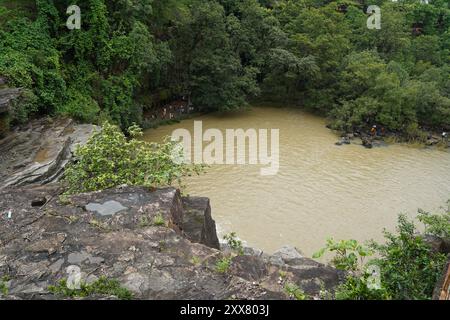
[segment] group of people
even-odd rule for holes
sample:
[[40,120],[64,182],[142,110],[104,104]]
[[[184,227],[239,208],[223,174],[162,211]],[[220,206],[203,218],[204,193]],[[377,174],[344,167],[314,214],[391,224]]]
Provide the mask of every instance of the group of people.
[[176,105],[174,106],[170,105],[165,107],[160,110],[159,115],[156,113],[151,116],[151,120],[155,120],[159,118],[165,120],[172,120],[181,115],[182,114],[190,113],[194,111],[194,107],[191,106],[186,104],[186,105],[180,104],[182,105]]

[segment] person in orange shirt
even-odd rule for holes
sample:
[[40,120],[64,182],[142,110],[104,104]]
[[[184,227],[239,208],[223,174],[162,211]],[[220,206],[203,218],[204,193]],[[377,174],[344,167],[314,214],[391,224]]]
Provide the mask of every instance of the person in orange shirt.
[[371,129],[370,132],[372,136],[375,136],[377,133],[377,128],[375,124]]

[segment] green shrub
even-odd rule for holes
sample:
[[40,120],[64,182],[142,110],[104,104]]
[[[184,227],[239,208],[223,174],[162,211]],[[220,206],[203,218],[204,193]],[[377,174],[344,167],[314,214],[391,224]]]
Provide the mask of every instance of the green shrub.
[[437,281],[441,275],[446,261],[446,256],[442,254],[434,252],[424,241],[420,235],[416,233],[416,229],[413,222],[409,221],[404,215],[399,215],[397,233],[395,234],[385,231],[386,244],[372,244],[380,257],[374,260],[374,263],[380,267],[382,284],[387,290],[393,299],[431,299],[433,291]]
[[320,258],[328,251],[336,254],[331,261],[332,265],[341,270],[358,270],[363,264],[364,258],[373,254],[372,250],[361,245],[355,240],[347,240],[335,241],[331,238],[327,240],[326,248],[323,248],[313,255],[313,258]]
[[231,266],[231,258],[227,257],[223,257],[223,258],[217,261],[216,264],[215,268],[217,272],[222,273],[227,273],[229,269]]
[[182,178],[193,173],[198,173],[202,172],[202,167],[172,161],[173,156],[183,153],[171,141],[161,144],[145,142],[139,139],[142,135],[142,130],[136,126],[130,127],[128,131],[130,135],[129,140],[117,126],[105,123],[100,131],[95,133],[84,146],[80,146],[75,150],[76,162],[68,166],[65,172],[64,179],[68,184],[68,193],[86,192],[111,188],[122,184],[155,187],[177,183],[181,186]]
[[449,207],[446,213],[440,214],[432,214],[419,210],[419,214],[418,218],[425,226],[425,233],[429,234],[446,239],[450,239],[450,200],[448,203]]
[[238,239],[236,234],[235,232],[231,232],[231,233],[224,235],[223,238],[227,243],[230,248],[238,253],[239,255],[243,255],[244,253],[242,242]]

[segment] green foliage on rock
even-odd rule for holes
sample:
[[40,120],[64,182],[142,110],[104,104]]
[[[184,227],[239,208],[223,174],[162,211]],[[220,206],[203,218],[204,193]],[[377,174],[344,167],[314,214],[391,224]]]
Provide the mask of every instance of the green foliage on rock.
[[129,139],[124,135],[119,127],[105,122],[100,131],[96,132],[88,141],[86,145],[78,147],[75,152],[76,162],[69,165],[64,174],[64,180],[68,185],[68,193],[76,193],[100,190],[126,184],[153,187],[182,183],[182,178],[195,173],[200,173],[202,167],[174,161],[176,156],[181,156],[182,150],[175,147],[175,143],[168,141],[162,144],[146,142],[140,139],[143,131],[137,126],[133,126],[128,129]]
[[313,258],[320,258],[328,251],[335,254],[331,262],[337,269],[350,271],[354,271],[359,269],[363,265],[365,257],[372,255],[373,251],[366,247],[360,244],[355,240],[345,240],[335,241],[332,239],[328,239],[325,247],[313,255]]
[[284,287],[284,289],[287,295],[294,298],[296,300],[306,300],[309,298],[308,297],[297,285],[293,283],[287,282]]
[[238,239],[236,233],[234,232],[230,232],[232,233],[226,234],[223,237],[229,247],[237,253],[237,254],[242,255],[244,254],[244,251],[242,241]]
[[[14,124],[36,114],[64,114],[86,122],[99,122],[106,118],[126,129],[134,123],[142,125],[144,112],[183,96],[188,98],[199,110],[226,111],[244,108],[249,100],[255,98],[300,105],[328,116],[333,128],[346,131],[359,130],[378,124],[389,130],[403,133],[410,139],[421,139],[424,127],[439,130],[450,130],[450,9],[446,1],[436,0],[426,4],[411,0],[394,3],[390,0],[376,0],[382,11],[382,29],[370,31],[366,25],[367,17],[362,4],[349,0],[345,11],[337,11],[340,1],[292,0],[268,1],[246,0],[169,0],[121,1],[93,0],[86,1],[52,0],[24,1],[1,0],[0,7],[0,75],[8,77],[11,85],[26,88],[33,95],[11,119]],[[67,6],[79,4],[82,14],[82,29],[69,31],[65,26]]]
[[393,299],[431,299],[434,288],[443,271],[446,260],[446,256],[440,253],[434,252],[421,236],[416,233],[416,229],[413,222],[407,220],[406,216],[400,215],[397,234],[390,233],[385,231],[385,237],[387,241],[385,244],[375,244],[374,246],[381,257],[374,261],[380,267],[381,273],[381,280]]
[[[384,230],[385,242],[381,244],[374,242],[370,244],[369,249],[362,250],[362,256],[359,252],[360,248],[365,248],[353,240],[336,242],[329,240],[326,248],[322,249],[315,257],[320,257],[328,250],[337,254],[330,262],[337,268],[348,271],[346,279],[336,290],[333,296],[337,299],[368,300],[374,299],[415,300],[431,299],[436,283],[441,276],[447,259],[445,255],[435,251],[430,245],[425,242],[423,236],[419,234],[413,222],[408,220],[403,214],[398,217],[398,225],[396,234]],[[421,212],[419,219],[425,223],[427,233],[431,233],[437,236],[446,237],[450,221],[448,214],[438,215],[432,215]],[[375,257],[365,264],[357,264],[358,257],[365,257],[369,251],[375,252]],[[379,274],[373,275],[370,271],[370,265],[378,268]],[[379,286],[372,287],[374,278],[379,280]]]
[[117,280],[113,279],[109,279],[105,277],[100,277],[99,279],[89,284],[81,282],[80,289],[72,289],[68,288],[66,279],[60,280],[57,284],[53,286],[49,286],[48,290],[52,293],[63,297],[72,298],[87,298],[96,295],[111,296],[115,296],[119,299],[124,300],[131,300],[133,296],[132,292],[125,288],[121,286]]
[[337,287],[334,294],[334,298],[337,300],[390,300],[391,297],[385,287],[377,288],[371,288],[369,284],[370,274],[366,272],[362,272],[362,274],[358,275],[349,275],[344,282]]

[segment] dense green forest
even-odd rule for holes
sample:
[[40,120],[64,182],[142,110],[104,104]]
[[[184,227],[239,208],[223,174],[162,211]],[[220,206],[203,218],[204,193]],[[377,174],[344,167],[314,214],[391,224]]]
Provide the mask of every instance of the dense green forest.
[[[420,127],[450,130],[450,8],[447,0],[431,0],[429,5],[417,0],[369,0],[339,1],[317,0],[39,0],[0,0],[0,76],[6,77],[11,85],[26,88],[22,101],[16,104],[12,113],[12,123],[22,123],[35,116],[64,114],[86,122],[114,121],[125,128],[134,123],[142,125],[145,113],[173,100],[188,97],[194,106],[202,111],[244,109],[248,103],[255,100],[294,104],[328,116],[334,129],[351,130],[377,123],[392,131],[403,132],[412,137],[420,135]],[[68,30],[66,8],[73,4],[80,5],[82,16],[81,30]],[[381,29],[367,29],[367,5],[379,5],[381,9]]]

